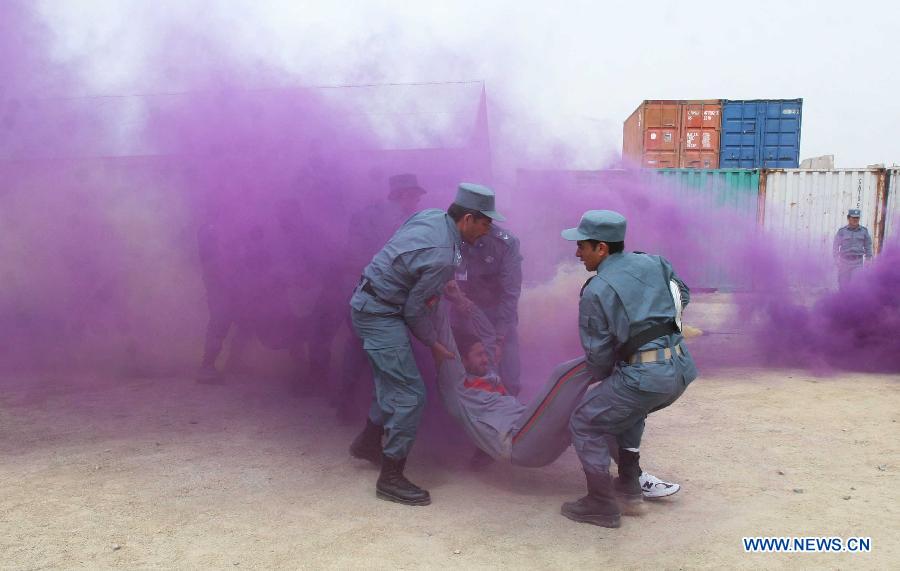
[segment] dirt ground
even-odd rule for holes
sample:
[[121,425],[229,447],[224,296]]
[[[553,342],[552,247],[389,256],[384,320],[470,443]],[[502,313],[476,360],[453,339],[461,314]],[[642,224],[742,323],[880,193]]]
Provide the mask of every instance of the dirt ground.
[[[840,374],[823,377],[800,371],[754,368],[707,371],[675,405],[651,417],[641,450],[646,470],[683,484],[683,491],[668,500],[652,503],[643,518],[623,518],[622,528],[614,530],[570,522],[559,515],[560,504],[583,494],[583,478],[573,451],[544,469],[515,468],[499,463],[475,473],[458,456],[445,457],[427,442],[441,437],[432,430],[410,458],[408,475],[433,493],[433,505],[414,509],[374,498],[375,468],[347,457],[347,446],[358,427],[339,425],[321,399],[289,399],[283,382],[242,379],[220,387],[198,385],[188,378],[120,379],[97,376],[6,378],[0,402],[0,568],[252,569],[585,568],[890,568],[900,561],[900,375]],[[742,547],[743,536],[871,536],[872,552],[853,554],[747,554]],[[740,335],[712,335],[693,340],[701,356],[742,346]],[[708,295],[705,316],[715,315],[723,299]]]

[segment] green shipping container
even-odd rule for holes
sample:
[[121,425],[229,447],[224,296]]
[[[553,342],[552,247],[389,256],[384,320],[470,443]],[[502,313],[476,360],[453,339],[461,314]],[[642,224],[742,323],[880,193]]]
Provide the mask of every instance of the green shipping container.
[[[661,178],[676,193],[680,193],[714,207],[726,208],[745,221],[748,228],[758,224],[758,204],[760,173],[759,169],[647,169],[642,172],[649,182]],[[737,261],[715,256],[706,256],[708,262],[695,276],[689,286],[699,290],[710,290],[731,291],[751,289],[753,284],[749,275],[743,272]]]

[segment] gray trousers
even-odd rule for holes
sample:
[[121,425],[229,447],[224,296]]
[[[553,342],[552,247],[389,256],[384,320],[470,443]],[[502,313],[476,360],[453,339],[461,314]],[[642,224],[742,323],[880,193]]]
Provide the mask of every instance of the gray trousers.
[[838,264],[838,283],[839,289],[844,289],[851,280],[854,273],[863,267],[862,261],[856,263],[844,261],[840,261]]
[[591,473],[608,473],[612,453],[610,443],[613,437],[620,448],[639,448],[647,415],[670,405],[680,397],[686,387],[681,381],[674,383],[672,391],[664,393],[642,391],[625,383],[621,374],[615,374],[603,382],[592,386],[572,415],[570,422],[573,444],[585,471]]
[[541,467],[549,464],[558,458],[571,444],[571,436],[569,432],[569,422],[573,410],[583,398],[589,384],[593,382],[582,357],[564,363],[556,367],[549,381],[528,405],[516,423],[511,446],[510,460],[515,465],[526,467]]
[[362,342],[372,369],[375,388],[375,397],[369,415],[371,421],[384,427],[386,437],[383,449],[384,454],[390,458],[399,459],[407,457],[414,443],[425,404],[426,395],[424,383],[415,361],[406,323],[400,316],[382,316],[361,312],[351,308],[351,317],[354,330]]

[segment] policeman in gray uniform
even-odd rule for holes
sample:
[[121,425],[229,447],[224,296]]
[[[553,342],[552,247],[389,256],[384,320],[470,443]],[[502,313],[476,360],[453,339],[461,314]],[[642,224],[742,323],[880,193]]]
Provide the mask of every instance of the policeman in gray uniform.
[[[370,261],[379,248],[387,242],[395,231],[411,216],[417,211],[420,200],[427,191],[421,187],[415,174],[405,173],[391,176],[388,180],[388,192],[387,199],[368,205],[351,216],[348,230],[347,271],[340,273],[349,275],[358,274]],[[366,355],[359,340],[351,337],[345,341],[342,357],[343,363],[340,386],[332,396],[332,404],[337,410],[338,416],[343,420],[350,420],[358,412],[355,398],[360,388],[370,389],[367,381],[365,387],[358,386],[364,371],[368,369]]]
[[833,253],[838,271],[838,280],[839,288],[843,289],[850,281],[854,272],[863,266],[864,260],[869,261],[873,258],[872,241],[870,235],[866,227],[860,225],[861,210],[857,209],[849,209],[847,218],[848,224],[837,231],[833,243]]
[[425,386],[415,362],[408,331],[430,348],[437,363],[458,357],[439,342],[434,320],[434,312],[445,287],[453,277],[461,261],[461,241],[473,244],[490,231],[492,221],[505,219],[495,211],[495,195],[488,187],[463,182],[459,187],[455,200],[448,210],[430,209],[417,213],[407,220],[366,267],[350,301],[352,324],[363,345],[372,368],[376,393],[366,426],[351,446],[351,455],[372,460],[373,453],[381,453],[381,472],[376,485],[376,497],[410,505],[426,505],[430,503],[430,493],[407,480],[403,474],[407,457],[414,442],[425,400]]
[[[640,481],[639,448],[646,416],[673,403],[697,376],[696,368],[681,336],[681,313],[689,300],[689,290],[674,272],[668,261],[659,256],[623,252],[627,220],[619,213],[603,210],[585,212],[577,228],[562,231],[563,238],[578,242],[576,255],[590,272],[597,272],[582,288],[579,310],[579,331],[589,370],[594,378],[603,381],[589,389],[569,420],[573,443],[586,475],[588,494],[579,500],[562,504],[562,514],[572,520],[608,527],[619,527],[621,513],[637,513],[642,497]],[[611,481],[609,470],[611,451],[607,441],[613,435],[618,443],[619,473],[615,483]]]
[[[518,304],[522,286],[522,260],[518,239],[505,229],[494,226],[490,233],[473,245],[464,244],[462,249],[463,259],[462,272],[458,273],[457,281],[462,291],[487,317],[494,329],[495,342],[499,353],[498,369],[508,391],[515,396],[520,392],[520,364],[517,332],[518,318]],[[458,330],[459,321],[453,324]]]

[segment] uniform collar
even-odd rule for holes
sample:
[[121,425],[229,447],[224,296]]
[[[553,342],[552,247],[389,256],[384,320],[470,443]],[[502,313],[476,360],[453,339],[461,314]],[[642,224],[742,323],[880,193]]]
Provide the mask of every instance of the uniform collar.
[[445,214],[445,219],[447,223],[450,234],[456,244],[461,246],[462,240],[460,232],[452,218],[447,214]]
[[600,263],[596,272],[599,275],[601,271],[604,271],[604,269],[617,264],[619,260],[623,259],[624,252],[617,252],[617,253],[609,255],[604,261]]

